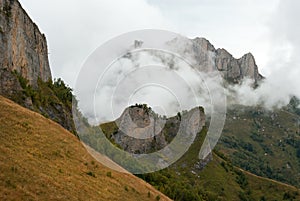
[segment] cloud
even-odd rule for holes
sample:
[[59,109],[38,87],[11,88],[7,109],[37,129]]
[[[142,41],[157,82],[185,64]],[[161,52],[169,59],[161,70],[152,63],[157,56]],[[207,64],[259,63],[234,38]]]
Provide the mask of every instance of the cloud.
[[157,5],[161,10],[163,14],[166,18],[171,19],[176,23],[179,33],[191,38],[200,37],[204,37],[211,41],[217,47],[225,48],[227,50],[235,57],[239,58],[246,52],[250,52],[254,55],[259,66],[264,70],[266,63],[268,50],[270,47],[270,43],[268,40],[268,28],[267,23],[269,20],[270,16],[276,7],[279,1],[277,0],[268,0],[264,1],[254,0],[245,0],[241,1],[237,0],[190,0],[186,1],[178,0],[149,0],[148,2],[153,5]]
[[[191,37],[200,36],[208,37],[218,47],[223,47],[236,56],[240,56],[245,52],[251,51],[258,60],[258,64],[264,64],[258,67],[267,78],[256,91],[252,89],[249,80],[245,80],[241,86],[230,87],[227,93],[237,103],[247,105],[264,104],[267,108],[279,107],[287,103],[291,95],[300,96],[299,66],[300,40],[299,12],[297,10],[300,6],[300,2],[291,0],[283,1],[274,0],[260,1],[245,1],[230,0],[221,2],[204,0],[175,1],[135,0],[128,1],[116,0],[107,1],[101,0],[74,1],[69,0],[61,1],[57,0],[47,1],[19,0],[47,37],[50,50],[50,59],[52,71],[55,77],[61,77],[73,87],[78,73],[82,65],[91,52],[104,42],[115,36],[132,30],[148,28],[156,28],[176,30]],[[150,87],[148,95],[145,87],[141,93],[136,93],[136,101],[142,101],[147,99],[150,104],[158,105],[157,99],[150,94],[163,93]],[[179,107],[167,108],[173,100],[171,95],[161,103],[161,111],[170,114],[170,110],[175,111]],[[98,104],[106,104],[109,98],[105,96],[111,92],[111,86],[107,86],[99,97]],[[199,96],[200,103],[209,108],[209,97]],[[111,111],[109,105],[102,113],[106,114]],[[210,83],[217,83],[212,79],[206,81]],[[180,96],[190,96],[181,92]],[[187,103],[192,104],[189,99],[187,99]],[[84,102],[84,98],[79,101]]]
[[269,31],[270,35],[269,40],[272,45],[269,53],[267,66],[270,70],[266,81],[269,85],[270,90],[269,91],[270,94],[269,99],[280,101],[287,102],[287,97],[294,95],[300,98],[300,56],[300,26],[299,22],[300,14],[298,10],[300,6],[300,2],[298,1],[289,0],[285,1],[281,0],[276,10],[273,14],[272,19],[269,24]]
[[230,86],[227,93],[229,96],[232,103],[250,106],[261,105],[268,109],[279,108],[288,104],[292,96],[297,96],[300,100],[300,56],[299,58],[300,50],[300,32],[299,19],[300,15],[298,9],[300,6],[300,2],[298,1],[289,0],[285,1],[281,0],[271,16],[268,25],[268,43],[271,44],[269,51],[267,55],[267,60],[265,68],[263,69],[266,74],[266,79],[262,82],[258,88],[254,90],[251,85],[252,84],[250,80],[246,80],[240,85]]
[[[204,106],[207,114],[211,113],[212,105],[218,102],[222,105],[226,106],[225,94],[221,93],[223,89],[221,84],[222,78],[217,79],[216,74],[198,71],[195,65],[199,67],[199,62],[194,59],[193,51],[194,45],[192,41],[184,37],[169,32],[153,31],[150,30],[131,33],[127,34],[120,38],[115,39],[125,44],[114,42],[112,46],[104,46],[91,55],[84,67],[77,82],[75,90],[76,94],[79,99],[79,105],[83,112],[89,119],[91,124],[96,124],[118,118],[125,108],[136,103],[145,103],[149,105],[157,112],[161,115],[172,116],[183,110],[189,110],[197,106]],[[207,58],[206,62],[209,66],[213,66],[213,52],[201,51],[202,56]],[[112,62],[110,58],[115,58],[115,43],[120,49],[124,46],[123,56]],[[140,47],[132,47],[136,37],[140,37],[144,44]],[[102,51],[108,52],[114,55],[103,57]],[[156,39],[153,47],[153,36]],[[85,87],[90,86],[91,91]]]
[[50,62],[54,77],[61,77],[69,84],[73,87],[78,73],[82,65],[91,52],[104,42],[122,33],[139,29],[154,28],[168,29],[172,28],[171,23],[163,17],[159,9],[152,5],[150,5],[144,0],[132,0],[128,1],[118,0],[88,0],[84,1],[74,0],[66,0],[62,1],[58,0],[45,1],[25,0],[20,0],[23,6],[38,25],[42,32],[45,32],[48,40]]

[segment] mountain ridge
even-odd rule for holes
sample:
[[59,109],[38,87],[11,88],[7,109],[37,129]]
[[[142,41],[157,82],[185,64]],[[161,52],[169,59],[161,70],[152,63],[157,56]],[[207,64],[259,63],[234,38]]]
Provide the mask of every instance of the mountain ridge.
[[[201,37],[197,37],[193,39],[190,39],[192,43],[192,47],[187,48],[186,50],[192,53],[195,59],[198,64],[198,70],[203,71],[213,72],[214,70],[218,70],[221,74],[224,79],[231,84],[240,84],[244,78],[248,78],[254,81],[254,85],[260,84],[258,83],[264,78],[259,72],[258,67],[256,64],[254,56],[250,53],[245,53],[242,57],[237,59],[232,56],[226,49],[222,48],[215,48],[210,42],[210,41],[205,38]],[[209,63],[207,64],[206,61],[208,61],[211,56],[212,58],[211,64]],[[207,69],[207,65],[210,68]],[[202,61],[204,64],[203,66]]]

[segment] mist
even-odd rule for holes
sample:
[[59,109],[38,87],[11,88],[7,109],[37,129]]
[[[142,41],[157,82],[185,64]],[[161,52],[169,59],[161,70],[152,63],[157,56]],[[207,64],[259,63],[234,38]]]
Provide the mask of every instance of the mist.
[[[253,87],[254,80],[245,77],[240,84],[230,85],[227,84],[216,69],[214,52],[203,50],[198,50],[205,62],[200,63],[195,59],[192,41],[184,37],[170,39],[168,38],[163,40],[163,47],[171,51],[170,52],[157,49],[146,48],[145,41],[140,41],[132,40],[130,45],[123,49],[124,54],[116,59],[105,69],[99,69],[97,62],[93,61],[91,65],[96,64],[96,67],[89,67],[97,81],[97,86],[90,85],[90,90],[87,83],[85,87],[85,92],[79,96],[80,103],[80,107],[85,115],[93,125],[117,119],[122,113],[126,107],[139,103],[143,103],[147,104],[157,113],[163,116],[173,116],[182,111],[191,109],[197,106],[203,106],[209,117],[214,110],[213,103],[218,102],[217,104],[225,107],[237,105],[254,106],[258,105],[264,107],[269,110],[277,109],[287,105],[293,96],[300,97],[298,85],[299,80],[295,77],[300,74],[296,66],[292,66],[292,62],[281,63],[277,70],[273,72],[266,78],[261,81],[258,87]],[[117,56],[116,49],[112,49],[107,52],[114,52]],[[94,101],[85,100],[92,96]],[[85,77],[91,80],[90,76]]]
[[298,9],[300,6],[300,1],[287,0],[289,1],[280,1],[280,2],[275,12],[274,10],[272,17],[268,23],[269,33],[269,39],[272,46],[268,54],[268,62],[261,71],[265,71],[265,75],[266,79],[264,79],[258,88],[254,90],[251,86],[251,81],[246,79],[241,86],[232,86],[228,89],[234,92],[229,92],[229,96],[234,99],[236,103],[249,106],[261,105],[269,109],[280,108],[288,104],[292,96],[296,96],[299,100],[300,96],[300,78],[299,80],[300,72],[300,60],[299,56],[300,52],[300,38],[299,14]]
[[[259,72],[263,72],[264,79],[262,80],[257,88],[253,89],[253,80],[246,78],[240,84],[234,85],[227,85],[220,79],[217,72],[211,70],[215,66],[213,53],[209,52],[204,55],[206,62],[199,64],[187,49],[192,47],[191,41],[186,39],[177,40],[177,43],[169,44],[169,50],[178,54],[168,54],[164,52],[146,50],[137,52],[129,52],[134,50],[135,40],[141,40],[140,47],[135,47],[136,49],[148,47],[140,37],[132,38],[127,45],[122,47],[123,55],[115,54],[115,57],[120,56],[109,68],[101,82],[97,82],[96,88],[87,90],[82,95],[78,95],[80,102],[79,106],[92,123],[96,124],[102,122],[114,120],[119,117],[125,108],[136,103],[145,103],[152,107],[154,111],[162,115],[171,116],[183,110],[187,110],[200,105],[204,107],[208,116],[212,110],[212,94],[216,97],[221,97],[226,96],[228,100],[221,103],[231,107],[236,104],[248,106],[254,106],[259,105],[264,107],[269,110],[277,109],[287,105],[293,96],[300,98],[299,78],[300,73],[298,53],[300,53],[299,25],[297,27],[297,11],[295,8],[299,7],[299,3],[292,1],[283,1],[278,4],[277,9],[268,23],[269,35],[268,39],[272,45],[268,53],[267,64],[262,67],[258,66]],[[89,96],[93,96],[95,101],[91,102],[86,100]],[[174,38],[168,38],[164,43],[171,42]],[[153,37],[150,46],[157,38]],[[85,84],[87,89],[92,85]],[[179,55],[190,62],[186,62]],[[205,69],[205,71],[199,71],[199,69]],[[89,80],[88,75],[85,79]],[[110,50],[107,52],[114,52]],[[93,69],[96,71],[100,69]]]

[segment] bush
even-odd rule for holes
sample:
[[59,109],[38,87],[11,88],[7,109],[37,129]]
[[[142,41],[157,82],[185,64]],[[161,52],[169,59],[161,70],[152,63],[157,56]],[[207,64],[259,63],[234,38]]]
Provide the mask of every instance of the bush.
[[89,171],[90,172],[85,173],[90,176],[95,177],[95,174],[93,172]]
[[111,178],[112,178],[112,173],[111,172],[107,172],[106,175],[107,176]]
[[[18,81],[22,89],[19,91],[17,96],[11,97],[11,99],[21,105],[31,109],[42,114],[42,115],[55,121],[71,132],[76,135],[76,131],[74,123],[72,116],[72,104],[73,98],[72,89],[64,83],[62,79],[58,79],[53,81],[50,79],[45,82],[38,77],[37,83],[37,87],[32,87],[29,83],[29,81],[16,71],[13,71],[12,73]],[[75,102],[75,108],[77,105]]]

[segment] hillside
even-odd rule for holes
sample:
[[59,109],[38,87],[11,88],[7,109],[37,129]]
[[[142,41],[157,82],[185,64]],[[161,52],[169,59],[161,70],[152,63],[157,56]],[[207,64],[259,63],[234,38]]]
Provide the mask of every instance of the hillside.
[[[196,136],[196,138],[186,153],[176,162],[169,167],[163,170],[157,172],[139,175],[138,176],[142,178],[170,197],[175,200],[184,200],[188,201],[195,200],[273,200],[300,200],[300,191],[295,187],[266,178],[257,176],[253,174],[241,169],[233,164],[223,153],[223,150],[214,151],[213,154],[204,160],[199,160],[198,155],[199,151],[207,132],[207,128],[203,127],[202,131]],[[118,141],[114,141],[111,135],[117,135],[118,130],[114,121],[101,125],[102,129],[108,138],[122,148],[123,144],[118,144]],[[172,131],[172,127],[166,125],[163,133],[165,136]]]
[[76,133],[71,114],[72,94],[72,90],[60,79],[55,79],[52,83],[52,77],[48,59],[48,51],[46,38],[39,28],[22,7],[18,0],[0,0],[0,95],[10,99],[19,104],[27,108],[40,113],[58,123],[68,130],[75,134]]
[[0,96],[0,200],[159,200],[169,200],[168,198],[140,179],[132,175],[113,171],[103,166],[93,159],[76,137],[56,123],[36,113],[22,107],[7,99]]
[[284,108],[279,110],[269,111],[260,107],[254,107],[237,106],[228,110],[226,121],[222,136],[216,148],[227,156],[234,164],[255,174],[273,179],[299,187],[300,187],[300,178],[299,174],[300,170],[300,126],[300,115],[290,109],[291,112]]

